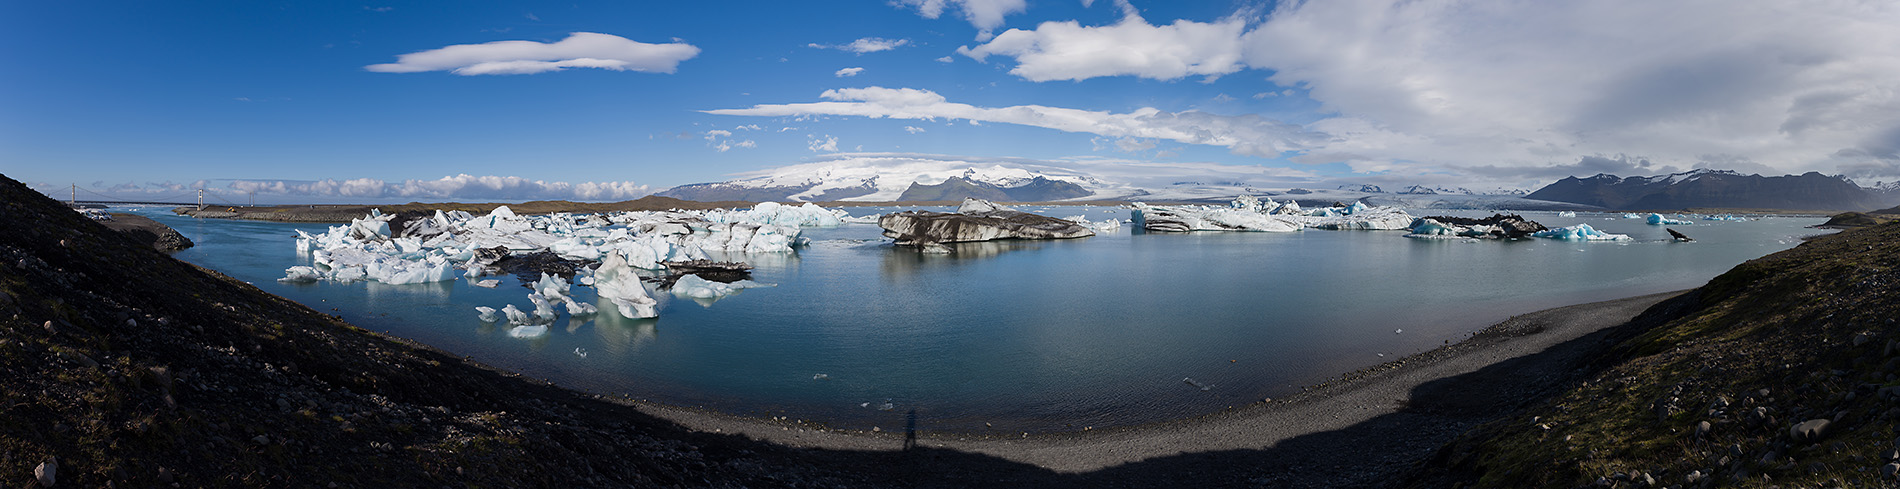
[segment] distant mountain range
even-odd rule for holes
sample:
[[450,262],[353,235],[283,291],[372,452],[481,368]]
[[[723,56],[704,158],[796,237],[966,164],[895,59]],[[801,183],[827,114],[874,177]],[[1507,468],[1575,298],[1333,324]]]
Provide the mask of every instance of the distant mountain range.
[[1766,177],[1759,175],[1743,175],[1732,171],[1699,169],[1694,171],[1649,177],[1620,177],[1606,174],[1565,178],[1527,195],[1529,199],[1576,203],[1618,210],[1667,210],[1691,208],[1738,208],[1804,210],[1869,210],[1882,207],[1882,197],[1843,178],[1812,172],[1800,175]]
[[1846,179],[1816,174],[1768,177],[1705,169],[1667,175],[1624,177],[1605,174],[1566,178],[1532,192],[1509,188],[1476,190],[1466,187],[1410,185],[1391,192],[1381,185],[1363,184],[1287,187],[1255,182],[1271,180],[1223,168],[1184,165],[1090,164],[1003,159],[965,160],[940,156],[880,153],[843,155],[830,160],[781,167],[722,182],[681,185],[656,195],[694,201],[890,202],[897,201],[952,201],[975,198],[1006,202],[1044,202],[1090,200],[1221,203],[1243,194],[1322,205],[1353,201],[1421,208],[1552,210],[1672,210],[1688,208],[1743,208],[1805,210],[1870,210],[1900,203],[1900,182],[1879,184],[1865,189]]
[[1538,208],[1545,204],[1568,208],[1584,208],[1573,204],[1543,203],[1508,204],[1528,192],[1516,189],[1499,189],[1491,192],[1413,185],[1394,195],[1375,185],[1343,185],[1334,190],[1327,187],[1288,188],[1260,182],[1243,167],[1096,164],[1065,167],[1040,162],[1002,159],[973,161],[930,155],[882,154],[856,154],[825,161],[781,167],[726,181],[683,185],[657,193],[661,196],[695,201],[850,201],[873,202],[908,201],[956,201],[967,197],[1008,202],[1042,202],[1088,200],[1168,202],[1225,202],[1241,194],[1323,203],[1372,199],[1392,205],[1450,208]]

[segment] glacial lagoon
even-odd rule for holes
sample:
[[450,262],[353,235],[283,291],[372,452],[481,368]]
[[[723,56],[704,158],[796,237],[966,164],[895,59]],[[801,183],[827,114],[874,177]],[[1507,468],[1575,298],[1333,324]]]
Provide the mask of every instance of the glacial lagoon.
[[[1059,431],[1135,424],[1194,416],[1284,395],[1342,374],[1456,341],[1510,316],[1552,307],[1696,287],[1741,262],[1797,245],[1822,218],[1768,218],[1746,221],[1699,221],[1675,227],[1698,241],[1674,244],[1662,228],[1615,214],[1524,213],[1551,228],[1582,223],[1635,238],[1620,242],[1428,240],[1402,238],[1403,231],[1307,231],[1288,233],[1142,233],[1130,226],[1084,239],[960,244],[953,255],[931,255],[889,245],[872,223],[803,230],[813,244],[790,254],[747,254],[756,282],[773,283],[707,304],[658,293],[660,317],[635,321],[605,313],[577,322],[562,314],[541,337],[512,338],[507,325],[479,321],[474,306],[529,308],[527,289],[506,275],[498,288],[477,287],[467,280],[405,285],[358,282],[281,283],[285,268],[311,262],[293,249],[298,229],[319,233],[328,225],[195,219],[173,216],[164,208],[128,209],[175,227],[198,245],[175,255],[364,327],[411,339],[488,364],[581,390],[752,416],[785,416],[845,428],[896,427],[914,410],[921,429],[982,432]],[[1050,216],[1127,219],[1129,210],[1109,207],[1030,207],[1022,209]],[[1414,214],[1483,217],[1491,212],[1411,210]],[[852,215],[892,212],[892,208],[850,208]],[[576,287],[577,299],[592,302],[592,288]]]

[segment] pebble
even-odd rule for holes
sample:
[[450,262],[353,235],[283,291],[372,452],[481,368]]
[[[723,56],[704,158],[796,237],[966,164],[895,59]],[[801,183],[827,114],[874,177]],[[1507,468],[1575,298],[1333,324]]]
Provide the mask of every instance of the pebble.
[[1889,463],[1881,467],[1882,478],[1893,479],[1900,476],[1900,463]]
[[262,445],[268,444],[270,440],[268,436],[264,435],[259,435],[250,440],[257,444]]
[[1790,428],[1789,434],[1791,439],[1797,442],[1806,443],[1813,443],[1818,441],[1825,435],[1830,422],[1828,419],[1812,419],[1797,424]]
[[1712,425],[1707,421],[1702,421],[1698,423],[1695,432],[1695,437],[1700,438],[1704,437],[1710,432]]
[[56,484],[56,474],[58,467],[57,457],[49,457],[48,460],[39,465],[34,468],[34,474],[40,484],[45,487],[54,487]]

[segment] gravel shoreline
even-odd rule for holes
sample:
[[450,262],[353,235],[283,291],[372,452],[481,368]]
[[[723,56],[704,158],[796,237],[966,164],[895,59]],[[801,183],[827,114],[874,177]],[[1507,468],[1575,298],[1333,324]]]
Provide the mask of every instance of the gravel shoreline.
[[[1182,420],[1079,432],[1031,435],[1016,439],[924,431],[917,434],[915,445],[986,455],[1042,468],[1055,473],[1107,477],[1121,469],[1150,471],[1157,462],[1182,473],[1248,475],[1239,481],[1223,476],[1224,484],[1245,481],[1320,486],[1383,485],[1468,428],[1516,411],[1577,376],[1619,331],[1645,310],[1683,292],[1672,292],[1555,308],[1517,316],[1486,329],[1467,340],[1341,376],[1288,398]],[[901,427],[875,432],[825,429],[807,425],[635,402],[639,410],[697,431],[733,434],[798,448],[883,451],[903,450],[907,441]],[[1235,454],[1245,454],[1253,469],[1238,471],[1231,463]]]

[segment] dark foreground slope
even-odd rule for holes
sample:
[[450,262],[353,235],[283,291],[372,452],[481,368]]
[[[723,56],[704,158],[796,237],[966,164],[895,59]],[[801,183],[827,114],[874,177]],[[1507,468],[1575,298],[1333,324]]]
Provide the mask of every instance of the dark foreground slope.
[[57,487],[225,487],[340,487],[861,486],[887,486],[907,479],[880,469],[896,455],[800,451],[722,435],[689,432],[625,406],[466,363],[459,358],[376,335],[237,281],[164,256],[146,245],[89,220],[9,179],[0,180],[0,487],[32,487],[35,467],[55,465]]
[[1668,321],[1620,343],[1603,361],[1609,367],[1525,413],[1474,431],[1438,453],[1414,485],[1420,487],[1576,487],[1595,484],[1604,487],[1771,487],[1891,487],[1897,484],[1896,426],[1900,419],[1900,289],[1900,221],[1813,239],[1795,248],[1742,264],[1697,290],[1651,309]]

